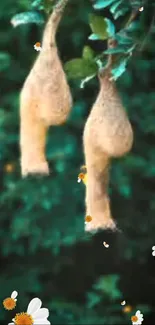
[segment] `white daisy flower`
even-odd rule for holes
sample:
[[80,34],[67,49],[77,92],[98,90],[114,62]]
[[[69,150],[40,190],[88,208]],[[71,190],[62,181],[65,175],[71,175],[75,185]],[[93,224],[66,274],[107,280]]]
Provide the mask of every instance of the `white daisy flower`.
[[144,319],[143,318],[143,314],[138,310],[135,315],[131,317],[132,324],[135,325],[141,325]]
[[80,183],[82,181],[86,186],[87,180],[87,174],[85,173],[81,173],[78,175],[78,178],[77,182]]
[[35,43],[34,48],[36,51],[41,51],[42,49],[40,42],[36,42],[38,43]]
[[15,308],[16,307],[16,303],[17,299],[16,298],[18,294],[17,291],[13,291],[10,298],[9,296],[8,298],[4,299],[3,304],[4,308],[7,310],[11,310]]
[[155,246],[153,246],[152,248],[153,252],[152,250],[152,255],[155,256]]
[[78,180],[77,181],[78,183],[82,181],[80,180],[83,180],[85,176],[83,173],[80,173],[78,176]]
[[13,323],[9,323],[8,325],[20,325],[24,324],[31,325],[39,325],[37,324],[44,325],[51,324],[47,319],[49,315],[49,310],[46,308],[41,308],[42,302],[39,298],[35,298],[30,301],[30,302],[27,309],[27,312],[24,312],[16,315],[14,319],[12,319]]

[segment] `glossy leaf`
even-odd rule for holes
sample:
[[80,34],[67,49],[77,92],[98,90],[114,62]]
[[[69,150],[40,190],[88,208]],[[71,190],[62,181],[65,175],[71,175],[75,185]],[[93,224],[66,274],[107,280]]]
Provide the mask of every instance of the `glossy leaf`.
[[95,34],[91,34],[88,38],[90,40],[100,40],[100,37],[99,36]]
[[89,46],[85,46],[83,50],[83,54],[82,55],[84,59],[90,59],[90,60],[94,58],[95,54],[94,52]]
[[79,58],[78,58],[70,61],[65,64],[65,70],[69,78],[74,79],[80,79],[85,78],[92,75],[97,73],[98,69],[98,67],[96,63],[92,60],[85,59]]
[[116,80],[125,72],[127,63],[129,59],[129,57],[122,59],[119,63],[115,68],[111,69],[112,77],[111,79]]
[[43,4],[43,0],[34,0],[31,5],[31,7],[36,9],[40,10],[44,8]]
[[110,11],[112,14],[116,14],[115,13],[117,9],[120,5],[122,2],[122,0],[118,1],[114,2],[115,3],[111,5],[110,7]]
[[114,37],[115,33],[115,27],[111,20],[107,18],[105,18],[105,20],[107,24],[107,28],[108,36],[110,37]]
[[111,54],[124,53],[128,53],[132,52],[135,47],[135,45],[131,46],[123,45],[125,46],[121,45],[116,46],[118,47],[108,49],[104,51],[104,54]]
[[28,23],[42,24],[44,23],[44,19],[42,15],[38,12],[32,11],[34,12],[27,12],[16,14],[11,20],[11,25],[12,23],[13,27],[16,27],[22,24],[30,24]]
[[84,88],[86,83],[87,83],[97,75],[95,74],[92,75],[88,77],[87,77],[81,81],[80,88],[83,89]]
[[106,19],[101,16],[99,16],[91,14],[90,17],[90,26],[92,30],[92,31],[94,34],[99,36],[99,39],[104,40],[108,38],[109,36],[107,29],[109,26],[106,20]]
[[94,6],[94,9],[103,9],[109,6],[114,2],[117,0],[97,0]]
[[123,6],[120,10],[116,11],[114,15],[113,15],[115,20],[119,18],[121,16],[125,15],[129,10],[129,8],[125,7],[123,9]]
[[125,45],[133,45],[133,41],[132,37],[128,36],[128,34],[124,31],[122,31],[120,32],[115,35],[115,39],[117,40],[118,44]]

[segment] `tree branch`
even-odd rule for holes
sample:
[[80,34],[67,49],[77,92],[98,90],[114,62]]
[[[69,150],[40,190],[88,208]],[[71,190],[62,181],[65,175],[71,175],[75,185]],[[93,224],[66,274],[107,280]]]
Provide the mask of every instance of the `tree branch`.
[[52,13],[51,13],[47,23],[46,24],[44,31],[42,42],[42,46],[43,50],[47,50],[46,49],[55,45],[55,37],[59,23],[60,22],[65,8],[69,0],[59,0],[59,2],[55,5],[53,10]]
[[[116,54],[109,54],[108,59],[106,66],[99,71],[99,75],[102,76],[102,75],[105,70],[106,68],[106,70],[111,69],[111,68],[116,56],[114,55]],[[138,9],[136,10],[134,9],[131,13],[131,14],[125,26],[126,29],[132,22],[136,17],[139,11]],[[107,49],[111,49],[116,47],[117,45],[117,41],[114,39],[110,38],[109,40],[108,38],[107,45]]]

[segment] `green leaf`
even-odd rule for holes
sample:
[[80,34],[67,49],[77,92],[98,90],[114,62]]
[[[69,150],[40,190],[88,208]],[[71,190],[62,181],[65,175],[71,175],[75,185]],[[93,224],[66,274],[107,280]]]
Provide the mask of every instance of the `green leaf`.
[[88,82],[96,76],[96,74],[94,74],[92,75],[88,77],[87,77],[81,81],[80,88],[83,89],[84,88],[86,83]]
[[115,39],[117,40],[118,44],[125,45],[131,45],[129,46],[133,45],[133,40],[130,36],[129,37],[125,31],[122,31],[120,32],[115,35]]
[[85,46],[83,50],[83,54],[82,55],[84,59],[90,59],[90,60],[94,58],[95,54],[94,52],[89,46]]
[[104,51],[104,54],[111,54],[124,53],[128,53],[132,52],[135,47],[135,45],[131,46],[130,47],[126,45],[127,46],[118,45],[120,46],[118,46],[114,48],[108,49]]
[[10,65],[11,59],[10,55],[6,52],[0,52],[0,72],[1,72],[7,69]]
[[49,14],[50,13],[52,8],[54,7],[55,1],[51,0],[43,0],[44,11],[45,11],[48,16]]
[[104,65],[108,62],[103,62],[103,60],[97,59],[96,58],[96,62],[100,70]]
[[110,11],[112,14],[116,14],[115,13],[117,9],[120,5],[122,2],[122,0],[116,2],[110,7]]
[[122,295],[119,289],[118,288],[119,275],[118,275],[112,274],[114,275],[101,276],[97,282],[93,287],[95,289],[103,292],[109,296],[109,298],[114,299],[122,298],[121,297]]
[[65,70],[69,78],[74,79],[82,79],[90,76],[97,73],[98,69],[98,67],[96,63],[92,60],[77,58],[67,62],[65,65]]
[[88,38],[90,40],[100,40],[100,37],[99,36],[95,34],[91,34]]
[[111,20],[107,18],[105,18],[105,20],[107,24],[107,30],[108,34],[110,37],[114,37],[115,35],[115,27]]
[[88,292],[87,297],[87,306],[88,308],[92,308],[100,303],[102,299],[101,295],[98,294],[94,292]]
[[137,21],[133,21],[135,22],[131,22],[129,26],[126,28],[124,29],[129,32],[134,32],[139,30],[140,28],[140,23]]
[[98,35],[99,37],[99,39],[104,40],[108,38],[109,36],[107,29],[107,24],[106,19],[101,16],[99,16],[92,14],[90,16],[90,26],[92,30],[93,33]]
[[126,185],[122,185],[120,188],[120,192],[122,195],[123,196],[126,198],[130,198],[131,196],[131,187],[130,187]]
[[44,19],[42,15],[39,12],[35,11],[31,11],[33,12],[28,12],[16,14],[11,20],[11,25],[12,23],[13,27],[16,27],[22,24],[26,24],[33,23],[40,24],[44,23]]
[[122,53],[126,53],[126,48],[120,45],[121,46],[114,47],[116,48],[111,48],[104,51],[104,54],[113,54]]
[[119,17],[124,15],[125,14],[129,11],[129,8],[125,7],[123,8],[119,9],[121,10],[115,11],[117,12],[113,15],[115,20],[119,18]]
[[128,55],[128,56],[122,59],[121,58],[117,64],[115,64],[115,65],[111,70],[112,77],[111,80],[116,80],[126,71],[126,67],[128,62],[130,58],[130,55]]
[[103,9],[107,7],[112,4],[112,3],[116,1],[117,0],[97,0],[95,5],[93,6],[95,10],[96,9]]
[[43,4],[43,0],[34,0],[31,5],[32,8],[35,8],[40,10],[44,8]]

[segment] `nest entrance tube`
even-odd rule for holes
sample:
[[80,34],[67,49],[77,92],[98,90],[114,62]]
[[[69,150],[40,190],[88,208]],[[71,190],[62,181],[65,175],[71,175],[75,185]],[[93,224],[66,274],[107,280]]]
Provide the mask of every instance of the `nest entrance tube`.
[[88,175],[86,187],[86,215],[90,215],[92,218],[91,222],[85,224],[85,231],[91,231],[99,229],[104,229],[108,228],[115,229],[115,223],[112,218],[110,208],[110,203],[108,195],[109,172],[109,161],[105,155],[102,161],[102,169],[101,166],[101,158],[98,165],[96,160],[95,165],[88,163],[89,159],[92,159],[92,153],[86,152],[87,158],[87,175]]
[[112,158],[117,158],[122,156],[129,152],[132,146],[133,140],[133,135],[132,128],[115,85],[114,81],[110,80],[110,71],[109,68],[103,71],[99,76],[100,84],[100,91],[87,119],[84,130],[83,139],[85,157],[85,161],[87,168],[86,200],[86,214],[88,214],[92,217],[92,221],[86,225],[85,230],[90,231],[109,228],[111,229],[115,229],[116,225],[111,215],[110,206],[110,202],[108,194],[109,174],[109,169]]

